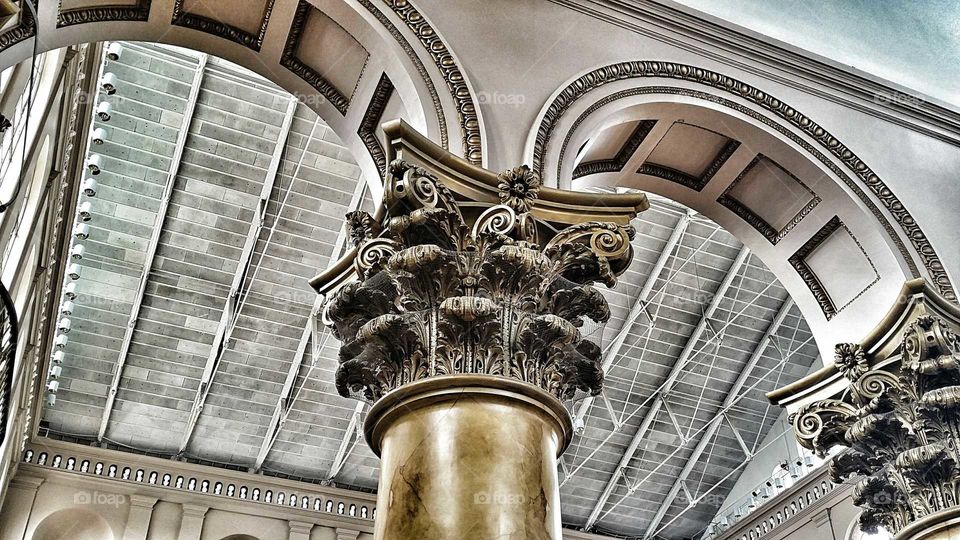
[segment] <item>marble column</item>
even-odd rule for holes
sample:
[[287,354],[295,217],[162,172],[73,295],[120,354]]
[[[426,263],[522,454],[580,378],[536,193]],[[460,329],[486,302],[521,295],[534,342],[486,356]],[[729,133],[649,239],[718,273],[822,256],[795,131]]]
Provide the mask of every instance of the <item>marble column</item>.
[[[600,392],[603,379],[600,348],[581,333],[587,319],[602,325],[610,316],[609,305],[593,284],[613,285],[632,260],[634,231],[627,222],[646,205],[645,198],[588,201],[577,194],[548,194],[555,199],[540,201],[540,179],[524,166],[495,175],[472,166],[462,168],[461,197],[454,195],[456,158],[436,149],[422,149],[442,157],[442,168],[393,160],[387,170],[381,217],[355,211],[346,217],[355,247],[354,269],[360,279],[335,291],[323,313],[342,345],[335,383],[341,395],[374,402],[364,424],[367,442],[381,459],[375,529],[375,540],[415,540],[483,538],[561,540],[557,460],[572,439],[572,421],[561,401]],[[553,205],[562,199],[565,210],[587,202],[591,217],[610,217],[610,221],[591,221]],[[609,210],[625,202],[629,209],[625,216]]]
[[123,540],[146,540],[149,529],[150,522],[154,506],[159,498],[142,495],[134,494],[129,496],[129,501],[130,507],[123,536]]
[[210,506],[185,503],[182,504],[182,517],[178,540],[200,540],[204,518]]
[[556,459],[572,439],[572,422],[559,400],[538,388],[515,381],[489,379],[483,376],[459,375],[418,381],[405,386],[377,403],[369,414],[367,424],[368,442],[381,459],[375,538],[392,539],[499,538],[561,540],[559,488]]

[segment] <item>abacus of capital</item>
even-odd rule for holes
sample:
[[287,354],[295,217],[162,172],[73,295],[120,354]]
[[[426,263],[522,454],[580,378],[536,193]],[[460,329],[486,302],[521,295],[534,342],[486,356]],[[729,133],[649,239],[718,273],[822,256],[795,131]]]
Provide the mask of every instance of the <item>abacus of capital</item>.
[[840,389],[829,397],[802,406],[790,417],[800,443],[822,455],[834,451],[829,469],[833,482],[854,481],[854,503],[863,508],[859,524],[865,532],[874,532],[881,526],[900,540],[942,540],[960,538],[960,445],[960,318],[960,308],[939,296],[922,279],[906,283],[897,303],[880,325],[860,343],[838,343],[833,366],[769,396],[775,401],[788,399],[790,394],[800,394],[814,386]]
[[521,166],[497,175],[449,154],[400,122],[385,124],[388,160],[382,205],[374,215],[355,211],[346,216],[354,248],[345,263],[314,279],[312,285],[328,297],[323,317],[342,344],[336,382],[339,393],[373,403],[364,425],[367,442],[381,460],[375,531],[376,539],[561,538],[557,460],[571,440],[572,422],[561,401],[601,392],[601,349],[580,331],[587,325],[603,324],[610,316],[609,306],[594,284],[612,286],[633,258],[631,218],[648,206],[644,194],[591,195],[544,188],[529,169]]

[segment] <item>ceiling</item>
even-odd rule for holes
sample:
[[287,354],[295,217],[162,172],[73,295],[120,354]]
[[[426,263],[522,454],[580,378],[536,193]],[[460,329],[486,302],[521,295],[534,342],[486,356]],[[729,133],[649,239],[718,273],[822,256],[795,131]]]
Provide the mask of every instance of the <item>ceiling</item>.
[[[44,411],[43,434],[86,443],[100,439],[113,448],[148,453],[374,491],[379,463],[356,433],[363,407],[338,396],[333,386],[338,344],[315,320],[316,296],[305,281],[327,267],[344,249],[343,213],[370,204],[354,160],[322,120],[279,88],[249,72],[218,59],[163,46],[125,43],[120,58],[105,65],[119,79],[115,96],[99,95],[114,107],[109,121],[94,120],[106,133],[104,144],[90,147],[103,158],[92,208],[70,331],[56,404]],[[816,362],[817,348],[806,323],[773,274],[732,235],[713,222],[670,201],[652,197],[652,207],[634,221],[636,258],[615,288],[604,292],[613,310],[611,321],[595,333],[609,361],[603,398],[571,405],[572,413],[583,419],[582,429],[563,458],[561,495],[564,525],[622,536],[690,537],[702,533],[744,467],[746,452],[757,452],[778,414],[763,394],[805,375]],[[580,163],[618,159],[636,126],[613,132],[584,152]],[[667,145],[650,155],[656,166],[684,168],[688,178],[701,177],[709,166],[680,161],[675,146]],[[677,142],[719,152],[730,142],[678,125]]]

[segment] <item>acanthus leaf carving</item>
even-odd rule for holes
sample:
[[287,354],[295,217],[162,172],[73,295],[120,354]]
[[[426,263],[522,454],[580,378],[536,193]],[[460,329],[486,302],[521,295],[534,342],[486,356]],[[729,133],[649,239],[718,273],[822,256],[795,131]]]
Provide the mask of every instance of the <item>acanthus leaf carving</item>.
[[850,383],[841,400],[824,400],[807,405],[791,417],[798,438],[803,445],[823,455],[836,445],[849,446],[831,460],[831,475],[834,482],[861,475],[854,492],[854,503],[865,508],[859,521],[863,530],[870,532],[882,527],[894,534],[920,518],[956,507],[960,498],[960,370],[960,349],[955,331],[945,320],[930,314],[922,314],[908,324],[903,335],[899,368],[893,368],[888,364],[873,368],[859,344],[837,345],[835,362],[838,369]]
[[600,326],[611,317],[608,304],[594,283],[613,286],[632,258],[633,227],[601,222],[586,222],[563,229],[542,244],[538,232],[554,230],[539,224],[533,213],[540,187],[539,178],[524,166],[500,174],[500,203],[481,211],[460,209],[462,202],[430,170],[396,159],[387,166],[383,200],[385,214],[380,222],[364,211],[347,215],[350,237],[358,249],[355,264],[360,281],[341,287],[327,304],[325,317],[342,343],[336,384],[341,394],[374,401],[399,386],[428,377],[466,373],[508,377],[533,384],[564,400],[601,391],[603,377],[599,347],[581,335],[587,320]]

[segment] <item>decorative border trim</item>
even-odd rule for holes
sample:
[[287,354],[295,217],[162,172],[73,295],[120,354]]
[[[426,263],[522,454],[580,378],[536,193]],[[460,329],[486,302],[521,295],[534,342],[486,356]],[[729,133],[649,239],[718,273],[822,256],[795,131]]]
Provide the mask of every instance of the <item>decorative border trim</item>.
[[[759,153],[727,188],[717,201],[732,211],[762,234],[771,244],[775,245],[789,233],[805,217],[823,200],[798,178],[775,161]],[[783,228],[778,230],[753,211],[731,195],[733,188],[744,179],[747,174],[764,159],[788,175],[812,196],[805,206],[799,210]]]
[[424,65],[410,44],[389,19],[368,0],[357,0],[360,4],[372,14],[390,33],[414,64],[422,80],[426,86],[438,118],[440,132],[441,146],[447,150],[449,142],[445,117],[437,90]]
[[649,134],[658,121],[656,120],[641,120],[614,157],[609,159],[595,160],[579,164],[574,170],[572,176],[574,179],[593,174],[608,172],[617,172],[621,171],[631,157]]
[[346,115],[351,100],[342,93],[320,74],[297,57],[296,52],[301,42],[303,31],[312,9],[316,9],[308,0],[299,0],[298,4],[281,58],[280,64],[302,79],[322,94],[342,115]]
[[[788,260],[812,293],[828,321],[852,303],[871,287],[881,279],[874,264],[865,251],[860,243],[838,216],[834,216],[796,251]],[[875,273],[875,279],[868,284],[856,295],[843,306],[837,307],[831,298],[820,280],[806,262],[806,258],[835,232],[841,228],[845,230],[854,241]]]
[[275,4],[275,0],[266,0],[263,14],[260,26],[256,35],[213,19],[184,11],[183,6],[184,0],[175,0],[171,24],[194,29],[220,37],[234,42],[258,52],[261,50],[268,24]]
[[395,14],[399,16],[417,37],[421,44],[433,59],[436,66],[440,71],[456,106],[460,124],[465,159],[478,166],[482,164],[482,137],[477,109],[465,77],[448,48],[434,28],[430,25],[422,14],[407,0],[383,0]]
[[718,153],[710,164],[699,177],[668,167],[649,162],[642,164],[636,172],[640,174],[645,174],[662,178],[682,185],[699,192],[703,189],[739,147],[741,143],[728,137],[724,136],[729,140]]
[[[8,48],[36,35],[37,25],[30,10],[28,9],[21,9],[20,21],[16,26],[0,34],[0,53]],[[35,0],[35,9],[39,10],[39,5],[42,0]]]
[[139,0],[135,6],[104,6],[70,9],[65,11],[58,8],[57,28],[80,24],[111,21],[127,21],[142,22],[148,20],[152,0]]
[[385,174],[386,168],[386,154],[381,142],[376,135],[376,129],[382,117],[388,102],[394,91],[394,84],[384,72],[380,78],[358,128],[357,133],[381,172]]
[[[563,89],[549,105],[537,130],[532,159],[534,170],[542,175],[545,150],[561,117],[572,104],[588,92],[606,84],[626,79],[650,77],[678,79],[701,84],[736,95],[773,113],[810,137],[819,145],[838,159],[859,178],[894,218],[920,258],[932,281],[944,297],[956,303],[957,295],[939,257],[920,227],[902,203],[876,174],[852,151],[820,125],[778,99],[748,84],[716,72],[683,64],[655,61],[632,61],[604,66],[583,75]],[[810,153],[812,146],[791,131],[746,107],[713,95],[686,89],[665,87],[668,93],[693,95],[715,102],[719,102],[763,122],[804,147]],[[873,202],[851,178],[841,172],[839,176],[871,210],[896,244],[915,277],[920,276],[913,258],[907,251],[901,239]],[[817,158],[837,174],[839,168],[817,151]],[[649,88],[628,89],[641,93],[656,93]]]

